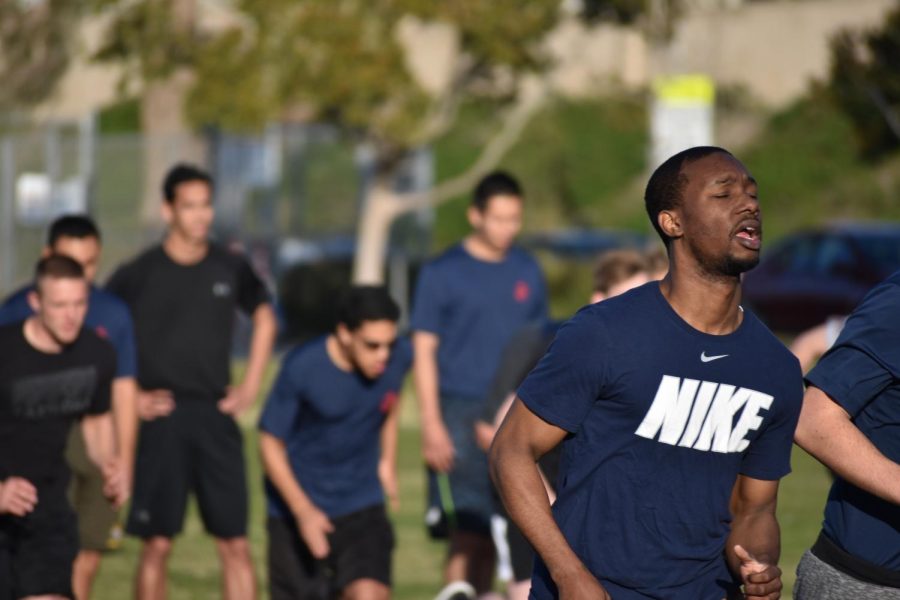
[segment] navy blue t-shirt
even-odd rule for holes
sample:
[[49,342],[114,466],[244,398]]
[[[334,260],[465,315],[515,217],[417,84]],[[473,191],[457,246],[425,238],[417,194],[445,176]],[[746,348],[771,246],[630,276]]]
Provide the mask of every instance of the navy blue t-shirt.
[[[331,518],[349,514],[384,502],[383,493],[377,471],[380,457],[380,432],[387,414],[398,400],[404,378],[411,364],[411,348],[408,340],[400,339],[395,346],[385,372],[375,380],[368,380],[360,374],[340,370],[327,355],[325,336],[289,351],[283,361],[280,373],[271,391],[260,419],[259,428],[285,442],[295,478],[314,504]],[[290,510],[268,478],[265,484],[269,516],[292,519]]]
[[488,262],[474,258],[461,244],[456,244],[422,268],[417,286],[411,320],[411,329],[435,333],[440,339],[438,350],[439,383],[441,394],[483,399],[498,365],[502,352],[510,338],[524,325],[547,318],[547,293],[543,276],[536,261],[522,249],[512,248],[501,262]]
[[[618,296],[584,308],[562,327],[547,353],[517,392],[527,407],[544,420],[569,432],[564,444],[553,516],[574,551],[615,599],[722,600],[732,583],[723,554],[731,519],[729,501],[738,473],[760,480],[776,480],[789,473],[791,445],[802,400],[802,381],[798,360],[748,311],[734,333],[718,336],[699,332],[679,317],[660,292],[658,282],[652,282]],[[556,598],[556,589],[542,561],[536,561],[531,598]]]
[[[807,376],[807,383],[820,389],[847,411],[856,427],[890,460],[900,463],[900,271],[870,292],[849,318],[837,341]],[[836,476],[825,509],[824,532],[839,546],[851,555],[887,569],[900,572],[900,507],[878,498]]]
[[[115,295],[91,285],[87,312],[84,324],[102,338],[110,342],[116,353],[117,365],[116,378],[127,377],[135,377],[137,372],[134,328],[130,312],[126,304]],[[26,295],[34,288],[29,285],[10,295],[0,307],[0,326],[25,320],[33,314]]]

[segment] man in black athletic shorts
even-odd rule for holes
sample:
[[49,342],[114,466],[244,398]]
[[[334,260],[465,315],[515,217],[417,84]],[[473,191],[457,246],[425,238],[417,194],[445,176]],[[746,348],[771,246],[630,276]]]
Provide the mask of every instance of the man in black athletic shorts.
[[28,299],[34,314],[25,320],[0,327],[0,600],[36,597],[57,599],[71,597],[72,564],[78,550],[76,519],[65,495],[70,474],[63,454],[70,428],[79,418],[89,457],[103,469],[105,495],[118,505],[124,498],[121,468],[115,460],[112,419],[109,412],[111,383],[117,365],[113,347],[83,325],[88,299],[88,284],[80,265],[69,257],[51,256],[38,262],[34,289]]
[[287,355],[260,420],[260,447],[267,478],[270,592],[272,600],[328,600],[339,597],[344,600],[386,600],[390,596],[393,531],[385,510],[385,497],[396,500],[396,448],[399,393],[413,357],[408,340],[396,340],[399,309],[384,287],[358,286],[346,291],[339,303],[338,325],[333,333],[300,346]]
[[[276,324],[266,288],[244,259],[210,243],[208,236],[214,215],[211,177],[197,168],[179,164],[168,173],[163,186],[163,214],[169,228],[164,241],[118,269],[107,286],[130,306],[135,324],[138,352],[138,409],[142,420],[137,451],[133,498],[126,531],[145,540],[136,582],[138,599],[155,600],[165,597],[166,567],[174,536],[181,531],[189,492],[195,493],[206,530],[215,537],[223,572],[224,599],[251,600],[255,597],[255,580],[247,537],[247,493],[241,433],[233,417],[254,403],[274,341]],[[239,385],[229,387],[231,342],[236,308],[252,317],[253,332],[245,377]]]

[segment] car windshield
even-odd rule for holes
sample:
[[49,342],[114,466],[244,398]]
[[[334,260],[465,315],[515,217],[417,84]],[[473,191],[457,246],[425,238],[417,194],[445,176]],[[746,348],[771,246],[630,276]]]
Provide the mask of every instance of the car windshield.
[[891,235],[887,234],[863,236],[857,237],[855,241],[864,254],[877,265],[878,269],[887,272],[892,272],[900,268],[900,233]]

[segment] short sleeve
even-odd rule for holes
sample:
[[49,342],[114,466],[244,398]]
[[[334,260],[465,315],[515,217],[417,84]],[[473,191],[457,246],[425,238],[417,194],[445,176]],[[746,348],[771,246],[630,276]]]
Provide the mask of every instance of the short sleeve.
[[820,389],[845,409],[854,418],[875,398],[885,389],[900,379],[900,286],[892,281],[880,285],[871,292],[849,318],[835,345],[822,358],[817,365],[807,376],[806,383]]
[[532,412],[544,420],[571,433],[576,432],[607,385],[609,353],[606,332],[601,319],[593,312],[597,307],[587,307],[562,326],[548,351],[518,389],[518,396]]
[[110,411],[111,405],[111,392],[112,382],[117,369],[117,362],[115,352],[112,346],[108,342],[100,340],[104,350],[101,355],[102,359],[97,366],[97,379],[94,394],[89,407],[87,413],[93,415],[99,415]]
[[259,429],[282,440],[288,439],[301,412],[302,396],[302,390],[300,384],[303,378],[303,372],[296,368],[295,362],[289,356],[284,362],[275,383],[270,392],[260,417],[259,424]]
[[256,308],[262,304],[270,302],[270,297],[267,289],[262,281],[257,275],[247,260],[241,258],[238,265],[237,282],[237,303],[241,310],[248,315],[252,315]]
[[137,377],[137,360],[134,327],[130,312],[125,305],[121,305],[117,315],[114,331],[109,332],[110,336],[109,340],[114,347],[116,354],[117,369],[115,374],[116,378]]
[[786,379],[781,397],[776,397],[772,403],[777,409],[773,411],[772,417],[756,439],[752,441],[742,459],[740,473],[755,479],[771,481],[778,480],[791,472],[790,460],[794,435],[802,404],[803,391],[801,371],[797,360],[790,357],[794,362],[791,372],[784,375]]
[[413,309],[411,317],[411,329],[438,334],[442,333],[443,317],[442,319],[443,304],[446,300],[440,275],[434,264],[428,264],[421,270],[417,284],[413,304]]
[[29,287],[22,289],[8,297],[0,307],[0,326],[22,321],[26,319],[32,315],[32,311],[27,299],[28,292],[33,288]]
[[542,326],[532,324],[524,327],[516,333],[504,349],[497,369],[489,387],[480,420],[489,423],[493,423],[497,412],[511,392],[515,391],[546,350]]

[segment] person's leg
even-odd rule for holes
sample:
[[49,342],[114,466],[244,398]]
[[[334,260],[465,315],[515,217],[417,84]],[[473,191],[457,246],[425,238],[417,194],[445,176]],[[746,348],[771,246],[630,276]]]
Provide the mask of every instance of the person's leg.
[[166,600],[167,564],[172,547],[172,540],[166,537],[156,536],[144,540],[136,576],[136,585],[135,596],[137,600]]
[[267,520],[267,530],[268,534],[267,555],[269,594],[271,600],[329,600],[329,585],[317,563],[301,540],[299,532],[293,520],[270,516]]
[[143,543],[135,578],[135,595],[138,600],[163,600],[166,596],[167,565],[174,538],[181,530],[187,503],[189,475],[189,450],[183,436],[179,434],[179,422],[183,419],[181,406],[176,404],[175,410],[168,416],[142,422],[140,428],[134,474],[134,486],[126,530],[130,534],[141,538]]
[[846,600],[851,598],[855,600],[900,600],[900,589],[881,586],[858,580],[836,569],[823,561],[810,552],[806,550],[797,568],[797,579],[794,587],[793,596],[795,600]]
[[478,594],[483,594],[492,588],[493,578],[495,567],[495,553],[492,540],[489,535],[463,530],[456,530],[451,535],[447,561],[444,574],[446,582],[463,581],[469,582]]
[[46,600],[68,599],[72,597],[72,564],[78,550],[76,519],[65,498],[65,488],[55,493],[46,490],[42,499],[46,504],[38,508],[17,526],[13,538],[11,563],[12,569],[12,598],[19,599],[26,598]]
[[256,597],[256,578],[246,533],[248,514],[247,490],[241,433],[233,418],[220,412],[214,404],[196,403],[190,421],[194,422],[192,444],[192,481],[202,519],[207,531],[215,538],[222,569],[223,597],[227,600],[251,600]]
[[88,457],[80,427],[72,427],[66,449],[66,460],[70,467],[73,475],[70,483],[69,498],[78,518],[79,552],[73,565],[72,587],[76,600],[86,600],[90,598],[92,585],[100,566],[103,550],[107,549],[111,531],[116,522],[117,514],[105,497],[103,491],[103,476],[99,469]]
[[332,548],[330,562],[334,563],[335,578],[334,582],[336,590],[340,590],[339,599],[344,600],[386,600],[391,594],[392,555],[395,542],[392,526],[388,518],[383,504],[361,510],[332,520],[336,530],[328,537]]
[[253,600],[256,596],[256,585],[255,574],[251,557],[249,543],[246,537],[224,539],[216,539],[216,544],[222,568],[223,575],[222,579],[223,595],[224,600]]
[[73,568],[72,587],[76,600],[88,600],[90,597],[92,585],[100,566],[101,559],[101,555],[100,551],[82,549],[79,552],[73,564]]
[[477,399],[463,398],[448,398],[442,404],[442,413],[456,450],[454,469],[446,476],[455,516],[451,520],[450,542],[444,574],[445,582],[449,584],[460,581],[468,582],[475,590],[476,594],[482,594],[491,590],[493,581],[496,559],[491,533],[490,522],[494,507],[486,455],[476,443],[474,432],[474,424],[481,411],[481,403]]
[[382,582],[371,579],[359,579],[352,582],[342,590],[340,600],[388,600],[390,597],[390,588]]

